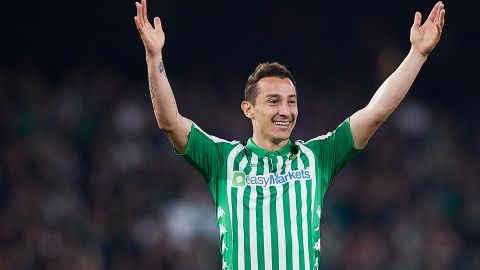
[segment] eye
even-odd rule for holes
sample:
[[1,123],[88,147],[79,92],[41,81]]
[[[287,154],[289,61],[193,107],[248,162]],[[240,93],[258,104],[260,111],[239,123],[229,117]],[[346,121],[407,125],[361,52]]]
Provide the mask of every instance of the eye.
[[293,99],[288,101],[289,105],[295,105],[297,101]]
[[267,102],[269,104],[275,105],[278,104],[278,100],[276,99],[268,99]]

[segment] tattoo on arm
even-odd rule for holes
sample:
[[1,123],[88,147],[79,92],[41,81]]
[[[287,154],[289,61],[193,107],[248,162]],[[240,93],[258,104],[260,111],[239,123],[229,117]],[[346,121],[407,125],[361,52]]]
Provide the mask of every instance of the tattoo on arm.
[[150,93],[152,101],[153,110],[155,111],[155,102],[153,101],[154,97],[154,95],[153,88],[150,88]]
[[151,78],[149,81],[149,87],[151,98],[152,99],[154,99],[154,94],[153,89],[154,91],[153,86],[151,82]]
[[165,69],[163,60],[162,60],[159,65],[158,67],[160,72],[160,73],[164,73]]
[[[154,92],[154,88],[151,82],[151,78],[149,81],[149,85],[150,95],[153,103],[153,99],[155,98]],[[159,64],[158,68],[160,73],[163,74],[165,73],[165,69],[163,59]],[[155,111],[155,105],[156,104],[152,103],[154,111]]]

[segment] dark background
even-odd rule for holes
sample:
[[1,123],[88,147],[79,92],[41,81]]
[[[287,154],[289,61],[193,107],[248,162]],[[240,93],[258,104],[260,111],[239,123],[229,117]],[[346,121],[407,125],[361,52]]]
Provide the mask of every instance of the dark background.
[[[173,154],[170,144],[156,126],[149,99],[144,50],[134,24],[135,7],[133,1],[59,2],[21,1],[2,3],[0,53],[0,269],[220,269],[220,261],[213,203],[207,187],[196,172]],[[478,66],[480,56],[478,3],[471,1],[446,2],[446,21],[442,39],[425,64],[405,101],[373,138],[366,149],[335,178],[327,195],[322,225],[322,269],[480,269],[480,150]],[[149,5],[149,17],[161,16],[166,38],[164,53],[166,68],[182,114],[192,119],[209,133],[230,140],[239,139],[244,142],[251,134],[251,126],[240,110],[245,80],[259,62],[278,61],[287,65],[298,83],[300,117],[292,139],[308,139],[332,130],[349,115],[366,105],[376,89],[399,64],[410,48],[409,33],[415,11],[421,11],[425,20],[434,1],[183,1],[150,1]]]

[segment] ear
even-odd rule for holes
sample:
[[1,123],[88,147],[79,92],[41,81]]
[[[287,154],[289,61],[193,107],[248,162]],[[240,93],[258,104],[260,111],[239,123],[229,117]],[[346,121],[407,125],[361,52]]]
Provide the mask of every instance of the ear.
[[241,104],[241,108],[245,115],[247,117],[251,119],[253,118],[253,106],[250,102],[246,101],[243,101]]

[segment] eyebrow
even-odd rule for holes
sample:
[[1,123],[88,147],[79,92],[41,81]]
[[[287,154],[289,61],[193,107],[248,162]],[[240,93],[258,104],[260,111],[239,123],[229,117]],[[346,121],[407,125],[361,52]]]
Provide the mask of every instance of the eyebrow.
[[[275,98],[281,98],[281,95],[277,94],[269,94],[271,95],[267,95],[266,98],[272,97]],[[297,95],[295,94],[291,94],[293,95],[289,95],[287,98],[297,97]]]

